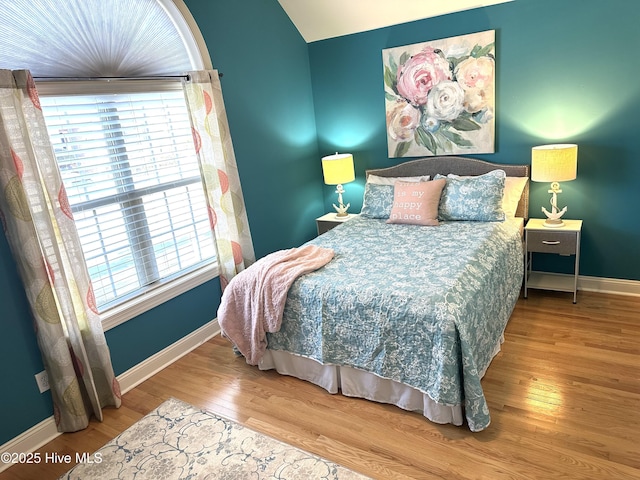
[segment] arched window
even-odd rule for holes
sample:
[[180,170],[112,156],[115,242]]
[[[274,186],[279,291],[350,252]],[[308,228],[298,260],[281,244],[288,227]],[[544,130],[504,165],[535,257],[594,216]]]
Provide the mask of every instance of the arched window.
[[181,0],[24,0],[14,0],[0,5],[0,69],[29,69],[35,78],[51,141],[67,192],[100,312],[108,329],[217,275],[215,253],[185,101],[179,80],[186,72],[211,67],[211,62],[198,30]]
[[181,0],[13,0],[0,3],[0,44],[2,51],[0,67],[10,69],[29,68],[34,77],[77,78],[100,77],[138,77],[182,74],[187,71],[211,68],[211,62],[196,25]]

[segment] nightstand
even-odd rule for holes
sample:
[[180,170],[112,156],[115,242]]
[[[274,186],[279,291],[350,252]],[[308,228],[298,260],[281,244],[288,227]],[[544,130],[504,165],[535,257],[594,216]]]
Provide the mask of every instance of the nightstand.
[[357,216],[357,214],[349,214],[344,217],[337,217],[335,212],[331,212],[333,213],[328,213],[316,219],[317,228],[318,236],[345,222]]
[[[580,241],[581,237],[582,220],[563,220],[565,225],[561,227],[544,227],[544,219],[530,219],[525,228],[525,269],[524,298],[527,298],[528,289],[532,288],[568,292],[573,292],[573,303],[577,303],[577,286],[579,271]],[[575,260],[573,276],[546,274],[532,270],[532,256],[537,252],[571,256],[575,256]]]

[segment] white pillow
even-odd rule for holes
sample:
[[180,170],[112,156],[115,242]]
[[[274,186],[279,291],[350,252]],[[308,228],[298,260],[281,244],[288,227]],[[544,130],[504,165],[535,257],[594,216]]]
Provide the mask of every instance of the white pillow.
[[507,217],[515,217],[518,205],[524,189],[529,179],[528,177],[506,177],[503,199],[503,209]]
[[409,182],[414,182],[429,181],[431,176],[427,175],[423,176],[401,177],[383,177],[371,174],[367,178],[367,183],[382,185],[395,185],[396,181]]

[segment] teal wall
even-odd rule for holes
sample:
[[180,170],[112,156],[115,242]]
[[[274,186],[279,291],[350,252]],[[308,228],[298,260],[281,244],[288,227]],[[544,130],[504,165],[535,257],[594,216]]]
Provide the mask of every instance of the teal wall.
[[[259,257],[275,250],[301,244],[315,234],[314,218],[322,214],[323,204],[320,161],[318,157],[307,45],[276,1],[251,0],[239,2],[232,0],[186,0],[188,5],[201,30],[216,68],[223,72],[222,85],[256,252]],[[33,330],[27,301],[3,232],[0,237],[0,325],[4,333],[0,336],[0,382],[3,386],[0,407],[0,446],[53,414],[50,393],[40,394],[33,376],[43,369]],[[120,374],[215,318],[220,296],[219,281],[215,279],[107,332],[106,336],[116,374]]]
[[33,376],[44,369],[37,345],[27,299],[4,233],[0,237],[0,325],[2,332],[0,339],[0,381],[2,385],[0,404],[0,445],[26,430],[42,420],[52,415],[52,406],[50,392],[40,394]]
[[252,0],[239,2],[231,0],[185,0],[187,5],[198,24],[208,47],[215,68],[224,73],[221,82],[252,234],[258,258],[277,249],[295,247],[315,234],[315,218],[323,213],[321,162],[318,153],[307,45],[276,0]]
[[[345,186],[352,211],[360,210],[364,169],[399,163],[387,157],[385,130],[381,49],[491,29],[497,30],[497,153],[480,157],[500,163],[530,163],[530,147],[545,143],[571,141],[579,144],[578,180],[563,184],[562,202],[569,204],[568,218],[585,219],[581,274],[603,277],[640,280],[635,244],[640,243],[640,223],[635,209],[640,203],[640,152],[636,114],[640,109],[640,63],[635,59],[640,43],[636,19],[640,17],[640,2],[613,0],[605,4],[594,0],[523,0],[313,43],[307,46],[276,0],[185,0],[207,43],[215,67],[223,73],[222,86],[257,257],[302,243],[315,235],[314,218],[329,209],[335,198],[332,188],[321,185],[320,155],[349,151],[354,154],[358,181]],[[33,375],[42,370],[27,303],[3,233],[0,237],[0,326],[0,381],[3,385],[0,415],[0,445],[51,415],[51,396],[39,394]],[[115,373],[120,374],[214,318],[219,301],[219,285],[216,279],[107,332]],[[533,183],[531,215],[540,216],[539,207],[548,203],[547,186]]]
[[[348,199],[357,210],[360,206],[364,170],[399,163],[400,159],[388,159],[386,142],[382,58],[382,49],[492,29],[496,31],[497,76],[496,99],[496,154],[477,156],[498,163],[530,163],[530,149],[534,145],[569,142],[579,144],[578,176],[575,181],[563,183],[559,203],[570,207],[565,217],[584,219],[580,274],[590,276],[640,280],[640,258],[637,253],[640,236],[637,208],[640,203],[640,143],[638,139],[638,113],[640,109],[640,62],[636,59],[640,44],[640,2],[627,0],[516,0],[508,3],[311,43],[309,50],[319,146],[321,152],[348,151],[354,154],[359,185],[346,184]],[[542,218],[541,206],[549,206],[548,184],[532,183],[530,215]],[[327,209],[334,197],[328,187],[325,192]],[[552,258],[554,263],[541,266],[550,270],[556,269],[557,256]],[[558,270],[563,271],[567,265],[560,263]]]

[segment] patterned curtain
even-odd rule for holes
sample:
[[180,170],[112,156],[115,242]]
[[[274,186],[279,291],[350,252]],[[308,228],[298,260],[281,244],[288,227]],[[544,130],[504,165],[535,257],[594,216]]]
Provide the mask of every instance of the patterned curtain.
[[189,79],[184,81],[183,85],[188,107],[190,111],[194,141],[199,160],[212,228],[215,237],[219,263],[221,284],[223,289],[234,276],[255,261],[255,256],[243,197],[220,84],[218,72],[214,70],[190,72]]
[[55,420],[59,431],[76,431],[86,427],[92,414],[102,421],[102,406],[121,406],[120,389],[114,373],[75,225],[46,128],[34,82],[29,71],[0,70],[0,217],[26,291],[33,316],[37,338],[49,379],[54,405]]

